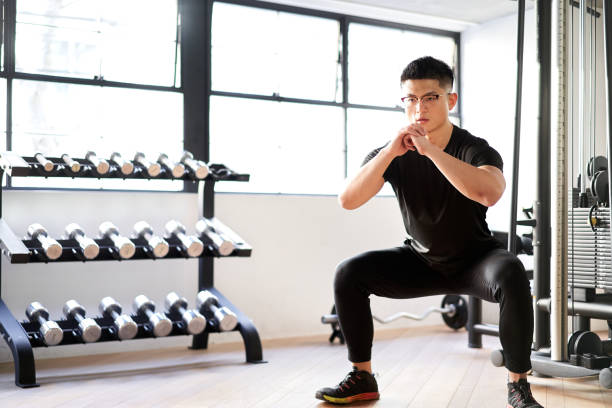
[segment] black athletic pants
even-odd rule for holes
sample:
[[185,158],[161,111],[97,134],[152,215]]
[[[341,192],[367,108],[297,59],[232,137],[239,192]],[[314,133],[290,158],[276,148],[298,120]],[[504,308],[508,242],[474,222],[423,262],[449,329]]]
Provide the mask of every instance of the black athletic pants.
[[373,336],[373,325],[369,299],[370,294],[384,297],[400,299],[445,294],[466,294],[500,304],[499,332],[507,369],[515,373],[523,373],[531,368],[530,357],[533,332],[533,311],[529,282],[522,264],[518,258],[504,249],[494,249],[479,257],[466,268],[452,273],[439,271],[431,267],[408,246],[389,249],[370,251],[343,261],[337,268],[334,285],[336,311],[348,348],[348,354],[350,362],[362,362],[371,360],[371,351]]

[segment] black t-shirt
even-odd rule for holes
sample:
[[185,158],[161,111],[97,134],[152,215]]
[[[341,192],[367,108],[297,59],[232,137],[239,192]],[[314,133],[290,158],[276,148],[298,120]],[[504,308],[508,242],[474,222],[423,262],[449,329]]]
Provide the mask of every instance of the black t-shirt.
[[[408,151],[407,153],[394,159],[384,173],[384,179],[390,183],[398,200],[404,223],[408,236],[406,243],[432,267],[442,270],[455,270],[464,266],[479,255],[494,248],[504,248],[492,236],[486,222],[487,207],[464,196],[448,181],[431,160],[415,151]],[[444,151],[454,157],[474,166],[491,165],[503,170],[502,156],[483,139],[474,136],[464,129],[454,126],[449,142]],[[382,147],[372,151],[364,160],[363,165],[377,155]]]

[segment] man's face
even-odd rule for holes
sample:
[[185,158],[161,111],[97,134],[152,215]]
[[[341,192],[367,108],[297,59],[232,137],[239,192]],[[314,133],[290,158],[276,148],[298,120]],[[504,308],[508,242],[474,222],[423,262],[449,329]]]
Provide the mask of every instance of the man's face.
[[453,93],[448,93],[452,90],[441,87],[439,81],[434,79],[411,79],[403,82],[401,87],[404,100],[405,111],[410,123],[418,123],[422,125],[428,133],[435,131],[448,122],[448,117],[449,111],[453,109],[457,101],[457,94]]

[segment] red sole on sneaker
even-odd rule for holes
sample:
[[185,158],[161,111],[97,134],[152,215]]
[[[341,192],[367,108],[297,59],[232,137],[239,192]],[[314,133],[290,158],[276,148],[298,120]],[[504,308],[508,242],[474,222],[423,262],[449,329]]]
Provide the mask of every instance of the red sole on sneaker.
[[358,401],[376,400],[379,399],[379,392],[373,392],[367,393],[357,394],[349,397],[343,398],[337,398],[326,395],[322,395],[325,401],[337,404],[349,404]]

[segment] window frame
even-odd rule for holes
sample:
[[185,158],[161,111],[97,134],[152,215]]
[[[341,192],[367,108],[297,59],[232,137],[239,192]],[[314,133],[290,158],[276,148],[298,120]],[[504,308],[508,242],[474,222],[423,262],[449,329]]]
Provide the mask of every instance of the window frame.
[[[340,107],[344,109],[344,177],[348,175],[347,162],[348,135],[347,112],[349,108],[369,109],[402,112],[402,107],[355,104],[348,101],[349,78],[348,73],[348,31],[351,23],[355,23],[449,37],[453,39],[457,50],[455,67],[456,91],[461,92],[461,51],[460,32],[410,25],[341,13],[255,0],[178,0],[176,56],[180,51],[180,84],[176,84],[176,69],[173,87],[109,81],[99,77],[90,79],[15,72],[15,45],[17,0],[3,0],[3,23],[2,27],[4,64],[0,72],[0,78],[6,78],[6,147],[9,151],[12,146],[12,79],[52,82],[183,93],[183,148],[192,152],[206,162],[210,160],[209,113],[210,95],[294,103],[313,104]],[[338,20],[342,43],[341,65],[342,79],[342,101],[338,102],[269,95],[246,94],[215,90],[211,89],[211,54],[212,14],[213,6],[216,2],[316,17]],[[78,188],[50,188],[51,190],[80,191],[177,192],[182,191],[156,190],[125,190]],[[50,189],[42,187],[11,187],[11,179],[7,177],[6,189],[31,190]],[[185,181],[182,192],[197,192],[197,184]],[[461,120],[461,102],[452,116]],[[243,193],[248,194],[279,194],[275,193]]]
[[[456,48],[455,78],[456,90],[460,94],[461,87],[460,72],[461,51],[460,32],[411,25],[340,13],[254,0],[208,0],[211,4],[211,15],[213,3],[222,3],[297,14],[301,15],[333,19],[338,21],[342,40],[341,68],[342,74],[342,102],[338,102],[290,97],[284,97],[280,95],[265,95],[230,92],[218,90],[208,89],[208,95],[262,100],[295,103],[322,105],[340,107],[344,109],[344,177],[348,176],[348,129],[347,116],[348,109],[353,108],[400,112],[404,111],[399,105],[395,107],[349,103],[348,93],[350,79],[348,75],[348,53],[349,49],[348,32],[351,23],[375,26],[449,37],[454,40]],[[449,114],[461,121],[461,105],[459,101],[456,112]],[[212,18],[208,35],[208,57],[210,58],[212,22]],[[278,195],[279,193],[252,193],[246,192],[243,194],[271,194]],[[209,134],[207,130],[205,143],[209,144]],[[281,195],[294,195],[296,194],[280,193]],[[329,195],[327,194],[314,194],[318,195]]]
[[[69,84],[142,90],[183,93],[183,84],[176,85],[177,75],[176,65],[179,51],[181,55],[181,70],[182,68],[182,54],[179,50],[181,46],[178,19],[181,11],[177,12],[177,28],[175,52],[175,63],[174,86],[149,85],[145,84],[114,81],[110,81],[96,75],[92,78],[71,77],[21,72],[16,71],[15,66],[16,59],[15,46],[17,19],[17,0],[4,0],[2,6],[3,19],[2,29],[3,65],[0,71],[0,78],[6,79],[6,148],[9,152],[12,147],[13,131],[12,118],[13,80],[25,80],[56,83],[65,83]],[[7,176],[6,185],[2,189],[15,190],[40,190],[63,191],[102,191],[175,193],[193,190],[186,187],[188,182],[184,183],[183,190],[161,190],[105,189],[77,187],[73,188],[51,187],[18,187],[12,186],[12,179]],[[180,11],[180,3],[184,0],[176,0]]]

